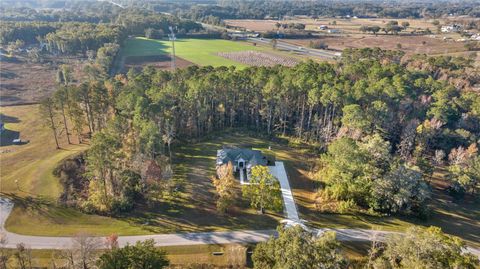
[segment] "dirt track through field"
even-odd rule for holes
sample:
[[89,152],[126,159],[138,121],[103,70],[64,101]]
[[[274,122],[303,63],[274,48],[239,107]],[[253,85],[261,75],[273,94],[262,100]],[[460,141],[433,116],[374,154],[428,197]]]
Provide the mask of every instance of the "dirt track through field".
[[[171,69],[171,55],[155,55],[153,56],[129,56],[125,58],[125,62],[123,72],[127,72],[131,68],[142,68],[148,66],[152,66],[159,69],[166,70]],[[194,65],[196,64],[179,57],[175,57],[175,62],[176,68],[183,68]]]

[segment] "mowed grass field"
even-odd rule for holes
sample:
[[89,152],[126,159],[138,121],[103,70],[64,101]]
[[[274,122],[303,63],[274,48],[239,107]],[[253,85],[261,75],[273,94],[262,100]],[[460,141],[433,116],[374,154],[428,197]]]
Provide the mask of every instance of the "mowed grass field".
[[[16,205],[6,223],[7,231],[28,234],[39,234],[58,235],[73,234],[81,232],[104,234],[110,234],[116,230],[124,234],[140,234],[147,233],[140,227],[131,226],[128,221],[93,215],[84,214],[74,209],[61,207],[56,203],[61,191],[61,186],[58,178],[51,173],[61,160],[87,149],[88,145],[84,144],[80,145],[73,138],[74,145],[68,145],[64,132],[59,137],[61,149],[56,149],[51,130],[45,126],[45,121],[40,117],[38,105],[26,105],[20,106],[0,107],[1,120],[5,123],[6,130],[1,134],[0,159],[0,196],[10,197]],[[15,138],[19,138],[30,141],[22,145],[14,145],[10,142]]]
[[[184,268],[185,265],[198,265],[194,268],[205,268],[200,265],[211,266],[213,265],[222,268],[230,268],[230,266],[236,266],[233,268],[245,268],[243,267],[247,262],[247,248],[249,246],[234,244],[227,244],[225,245],[201,245],[181,246],[161,247],[162,250],[166,251],[170,264],[176,268]],[[55,258],[56,266],[63,265],[66,261],[61,258],[61,251],[57,250],[32,250],[32,264],[33,268],[53,268],[52,258]],[[18,268],[15,259],[11,257],[8,265],[12,268]],[[223,255],[213,255],[214,252],[219,253],[223,253]],[[96,255],[101,256],[101,250]],[[13,249],[9,252],[14,253]]]
[[[179,39],[175,41],[175,50],[176,56],[193,63],[202,66],[206,66],[210,65],[215,67],[222,66],[227,66],[246,67],[246,65],[215,55],[219,52],[232,52],[254,50],[266,50],[267,48],[258,46],[254,46],[250,43],[246,42],[233,41],[218,39]],[[138,37],[126,39],[121,51],[121,57],[138,56],[151,56],[168,54],[172,54],[172,43],[168,40],[157,40]]]

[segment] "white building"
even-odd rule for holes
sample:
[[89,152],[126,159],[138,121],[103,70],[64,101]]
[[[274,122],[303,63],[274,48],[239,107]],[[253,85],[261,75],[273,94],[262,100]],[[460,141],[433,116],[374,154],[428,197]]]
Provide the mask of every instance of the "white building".
[[441,27],[441,32],[445,33],[454,32],[459,32],[461,30],[461,26],[459,25],[454,24],[450,25],[445,25]]

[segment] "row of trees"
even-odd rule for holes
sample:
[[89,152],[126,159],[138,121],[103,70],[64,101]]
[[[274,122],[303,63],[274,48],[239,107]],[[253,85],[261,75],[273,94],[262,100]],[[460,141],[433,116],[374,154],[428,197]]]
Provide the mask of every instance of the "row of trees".
[[[100,237],[91,237],[85,234],[79,234],[73,238],[70,247],[65,246],[65,249],[53,251],[49,268],[80,269],[128,269],[137,268],[160,269],[169,266],[169,261],[166,256],[166,252],[156,247],[153,239],[137,242],[133,245],[128,244],[123,247],[119,246],[117,234],[106,237],[103,241]],[[0,268],[8,268],[29,269],[38,268],[33,266],[34,255],[32,255],[32,251],[25,243],[19,243],[13,251],[4,247],[8,240],[3,233],[0,237]]]
[[[372,246],[363,262],[365,268],[385,269],[394,268],[436,268],[440,269],[457,268],[473,269],[480,264],[477,257],[465,251],[465,243],[457,238],[444,234],[439,228],[433,227],[425,228],[411,227],[403,234],[388,235],[384,242],[377,241],[377,237],[372,237]],[[294,268],[303,269],[323,268],[327,269],[349,268],[352,264],[346,257],[333,231],[319,234],[306,230],[299,226],[289,227],[278,226],[278,236],[258,244],[255,248],[252,256],[254,268],[261,269]],[[78,269],[97,269],[164,268],[169,265],[166,252],[156,247],[154,240],[139,241],[135,244],[119,247],[118,236],[114,235],[109,236],[102,240],[97,237],[90,237],[86,235],[79,235],[74,237],[70,248],[56,251],[52,254],[51,264],[52,268]],[[9,268],[32,269],[32,251],[24,244],[19,244],[14,251],[3,247],[8,242],[4,236],[0,241],[0,267]]]
[[365,33],[366,32],[371,32],[376,35],[379,31],[382,31],[386,34],[390,33],[394,34],[398,34],[399,32],[404,31],[410,26],[409,22],[405,21],[403,21],[400,26],[398,22],[399,21],[391,21],[387,23],[385,27],[375,26],[367,26],[365,25],[360,27],[360,31]]
[[[465,252],[465,243],[457,238],[444,234],[440,229],[435,227],[425,228],[411,227],[403,234],[387,236],[386,242],[380,242],[375,238],[370,238],[373,242],[363,268],[387,269],[394,268],[436,268],[440,269],[455,268],[476,268],[479,263],[478,257]],[[327,269],[348,268],[353,265],[348,260],[342,250],[340,244],[335,238],[335,232],[326,232],[319,236],[298,226],[288,228],[278,227],[278,238],[271,237],[267,242],[257,244],[252,257],[254,264],[254,268],[263,269],[278,269],[283,268],[296,269],[304,269],[323,268]]]

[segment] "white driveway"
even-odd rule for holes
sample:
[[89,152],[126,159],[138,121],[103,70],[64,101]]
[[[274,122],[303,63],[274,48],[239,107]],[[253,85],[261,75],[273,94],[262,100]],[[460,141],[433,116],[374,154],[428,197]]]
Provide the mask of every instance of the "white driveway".
[[300,222],[300,217],[299,219],[298,213],[290,186],[286,172],[283,162],[279,161],[275,161],[275,166],[269,166],[270,172],[274,176],[279,180],[281,188],[284,205],[285,210],[287,219],[296,222]]

